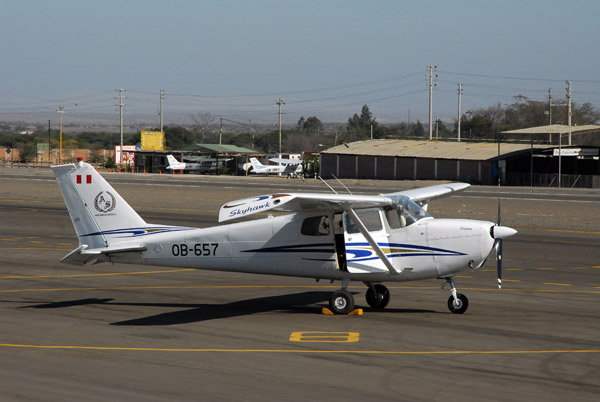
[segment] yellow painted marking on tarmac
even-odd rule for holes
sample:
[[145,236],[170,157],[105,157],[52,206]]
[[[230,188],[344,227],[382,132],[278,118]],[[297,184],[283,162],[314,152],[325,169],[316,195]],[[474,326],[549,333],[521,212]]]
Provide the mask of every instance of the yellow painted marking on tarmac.
[[0,250],[27,250],[48,251],[70,251],[71,249],[64,248],[44,247],[0,247]]
[[569,244],[581,246],[600,246],[600,243],[595,243],[576,241],[569,241],[549,240],[541,240],[541,242],[553,244]]
[[300,354],[369,354],[392,355],[458,355],[462,354],[469,355],[490,355],[488,354],[507,355],[539,354],[596,353],[600,353],[600,349],[569,349],[547,350],[436,350],[430,351],[372,350],[318,350],[296,349],[237,349],[215,348],[164,348],[142,347],[87,346],[67,345],[41,345],[0,343],[0,347],[13,348],[34,349],[77,350],[127,351],[140,352],[195,352],[240,353],[277,353]]
[[589,269],[589,267],[572,267],[573,270],[585,270]]
[[561,286],[569,287],[573,286],[571,284],[555,283],[543,283],[544,285]]
[[596,269],[600,269],[600,266],[592,266],[592,268]]
[[[44,288],[20,289],[0,290],[0,293],[35,292],[62,291],[77,291],[100,290],[140,290],[163,289],[249,289],[253,288],[258,289],[339,289],[339,286],[321,286],[291,285],[287,286],[273,285],[229,285],[209,286],[203,285],[193,286],[134,286],[112,287],[93,287],[71,288],[52,288],[48,289]],[[485,288],[481,288],[461,287],[460,289],[466,291],[503,292],[542,293],[582,294],[599,295],[600,291],[586,290],[524,289],[510,289],[504,288],[500,290],[495,287]],[[388,286],[389,289],[420,290],[434,290],[439,291],[439,286],[430,287]],[[350,286],[347,288],[360,288],[364,289],[366,287],[354,286]]]
[[72,246],[75,244],[71,243],[57,243],[59,245],[68,246]]
[[573,230],[563,229],[557,229],[539,228],[517,227],[514,228],[517,230],[522,230],[539,231],[558,232],[571,233],[592,234],[596,234],[600,235],[600,232],[596,231]]
[[456,275],[455,278],[473,278],[473,276],[461,275]]
[[20,238],[4,238],[0,240],[7,241],[18,241],[23,239]]
[[170,273],[190,271],[195,271],[195,269],[191,269],[177,269],[171,270],[151,271],[135,272],[115,273],[108,273],[86,274],[75,274],[53,275],[26,276],[16,276],[0,277],[0,279],[21,279],[44,278],[54,278],[77,277],[88,277],[105,276],[128,275],[144,275],[149,274]]
[[33,203],[56,204],[60,204],[64,205],[64,201],[52,201],[42,200],[22,199],[21,199],[0,198],[0,202],[28,202]]
[[30,239],[38,239],[41,237],[37,236],[30,236],[26,238]]
[[46,242],[40,241],[31,240],[28,242],[32,243],[39,244],[43,244]]
[[[507,268],[509,269],[505,269],[505,271],[523,271],[526,269],[522,268]],[[495,269],[481,269],[478,271],[483,272],[497,272],[497,270]]]
[[521,280],[516,280],[506,279],[502,279],[503,282],[521,282]]
[[294,342],[316,342],[339,343],[346,343],[357,342],[359,341],[360,333],[356,332],[335,332],[313,331],[306,332],[292,332],[289,338],[289,341]]

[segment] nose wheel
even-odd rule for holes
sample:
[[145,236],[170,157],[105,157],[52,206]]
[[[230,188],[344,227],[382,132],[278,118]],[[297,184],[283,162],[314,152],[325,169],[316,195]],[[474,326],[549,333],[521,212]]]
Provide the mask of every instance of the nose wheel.
[[350,281],[349,279],[342,279],[342,288],[333,292],[330,298],[329,305],[329,309],[335,314],[347,314],[351,312],[354,308],[355,304],[354,297],[347,289]]
[[451,312],[455,314],[463,314],[467,310],[468,306],[468,298],[463,294],[457,292],[455,287],[454,282],[452,277],[446,277],[446,283],[441,287],[443,287],[448,283],[451,287],[450,291],[452,294],[448,300],[448,307]]
[[330,310],[335,314],[347,314],[354,309],[354,297],[350,292],[345,289],[340,289],[332,293],[329,304]]

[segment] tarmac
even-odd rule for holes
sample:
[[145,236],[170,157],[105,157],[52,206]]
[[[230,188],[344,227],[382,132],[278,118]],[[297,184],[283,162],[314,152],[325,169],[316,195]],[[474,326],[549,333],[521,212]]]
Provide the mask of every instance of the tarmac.
[[[500,193],[503,223],[520,231],[505,241],[503,290],[497,290],[493,254],[483,268],[454,277],[458,290],[469,297],[470,307],[463,316],[449,313],[446,303],[449,293],[440,280],[389,284],[391,303],[383,312],[370,309],[364,299],[366,288],[361,282],[350,285],[363,316],[331,316],[321,314],[331,294],[341,284],[306,279],[104,263],[79,268],[57,262],[78,244],[58,187],[49,169],[0,169],[0,401],[126,400],[303,401],[328,400],[362,401],[366,399],[424,401],[455,399],[465,401],[497,400],[596,401],[600,392],[600,190],[473,187],[455,196],[433,201],[428,210],[435,217],[460,217],[495,221]],[[319,180],[254,177],[244,178],[185,175],[103,174],[148,222],[203,227],[216,224],[219,205],[235,199],[281,191],[331,192]],[[355,194],[376,194],[429,185],[435,182],[342,181]],[[339,192],[346,191],[337,181],[327,180]]]

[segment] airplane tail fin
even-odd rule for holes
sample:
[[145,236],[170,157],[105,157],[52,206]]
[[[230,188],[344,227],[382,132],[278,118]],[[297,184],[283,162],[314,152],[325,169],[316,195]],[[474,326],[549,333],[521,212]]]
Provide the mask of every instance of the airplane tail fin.
[[176,170],[181,169],[185,166],[182,162],[177,161],[176,158],[172,155],[170,154],[166,156],[169,164],[167,167],[167,169],[172,169]]
[[79,161],[74,164],[52,166],[55,175],[70,215],[74,228],[79,239],[79,250],[92,249],[100,249],[104,250],[122,248],[137,233],[144,230],[148,225],[135,211],[91,165]]
[[250,158],[251,165],[255,168],[262,168],[265,166],[255,158],[253,157],[254,158]]

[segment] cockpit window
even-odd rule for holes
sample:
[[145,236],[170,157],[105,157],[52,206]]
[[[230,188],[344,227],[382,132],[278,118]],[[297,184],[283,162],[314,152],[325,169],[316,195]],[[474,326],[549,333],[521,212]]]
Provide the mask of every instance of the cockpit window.
[[[365,226],[369,232],[379,231],[383,229],[379,212],[379,208],[371,208],[367,209],[363,209],[355,211],[358,216]],[[355,225],[349,215],[345,215],[345,222],[344,222],[346,230],[349,234],[356,233],[360,232],[359,228]]]
[[406,197],[402,196],[397,197],[393,197],[395,201],[393,205],[384,207],[385,215],[391,228],[394,229],[406,227],[411,225],[419,220],[427,217],[431,217],[424,209]]
[[301,228],[301,234],[308,236],[325,236],[330,234],[329,216],[324,216],[318,216],[306,218],[303,222]]

